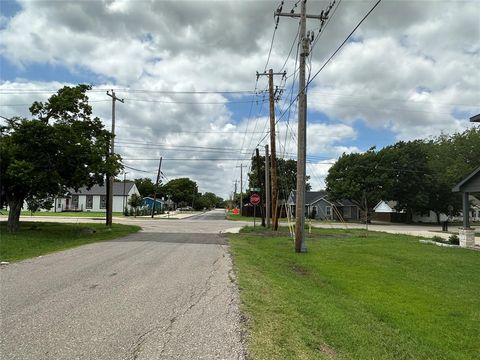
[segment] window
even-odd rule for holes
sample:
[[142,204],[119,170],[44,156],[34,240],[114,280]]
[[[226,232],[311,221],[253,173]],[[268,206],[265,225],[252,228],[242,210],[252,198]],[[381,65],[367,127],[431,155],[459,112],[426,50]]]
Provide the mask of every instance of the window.
[[86,209],[92,209],[93,207],[93,195],[86,195]]
[[330,206],[326,206],[326,215],[327,217],[331,217],[332,213],[332,208]]
[[79,199],[78,195],[72,195],[72,206],[75,210],[76,209],[78,208]]
[[351,213],[351,207],[349,206],[345,206],[343,209],[343,217],[346,218],[351,218],[352,214]]
[[106,209],[106,195],[101,195],[100,198],[100,209]]

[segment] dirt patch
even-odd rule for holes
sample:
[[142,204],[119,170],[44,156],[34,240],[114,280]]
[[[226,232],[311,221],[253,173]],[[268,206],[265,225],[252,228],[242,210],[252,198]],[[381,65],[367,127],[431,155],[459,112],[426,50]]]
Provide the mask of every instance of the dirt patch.
[[334,349],[327,345],[328,344],[323,343],[318,346],[317,350],[330,359],[331,359],[335,358],[337,354],[336,353]]
[[299,265],[293,265],[292,268],[293,272],[294,272],[299,275],[304,276],[308,276],[310,273],[311,272],[307,269]]

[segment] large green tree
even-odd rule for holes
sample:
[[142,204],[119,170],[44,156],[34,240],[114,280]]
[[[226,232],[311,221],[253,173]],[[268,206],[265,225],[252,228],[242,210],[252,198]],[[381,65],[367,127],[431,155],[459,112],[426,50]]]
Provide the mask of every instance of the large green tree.
[[180,206],[190,206],[194,203],[196,198],[200,197],[200,194],[198,194],[198,187],[195,181],[188,178],[178,178],[170,181],[164,185],[160,187],[160,192],[162,196],[168,197]]
[[356,200],[363,204],[365,193],[369,208],[373,207],[379,200],[397,200],[397,210],[404,210],[407,214],[407,218],[411,220],[411,215],[416,212],[425,212],[429,210],[436,212],[438,222],[440,213],[455,213],[459,211],[461,206],[461,200],[459,196],[451,191],[452,187],[472,171],[480,165],[479,151],[480,147],[480,129],[474,127],[463,132],[450,135],[444,135],[428,140],[418,140],[407,142],[400,141],[379,151],[373,148],[363,153],[344,154],[339,159],[330,169],[326,179],[328,195],[333,199],[348,198]]
[[396,210],[405,211],[407,215],[407,220],[410,221],[413,213],[417,212],[421,213],[429,210],[429,199],[432,188],[433,180],[431,169],[429,168],[425,143],[420,140],[409,142],[399,142],[383,149],[378,154],[379,159],[377,173],[383,173],[386,187],[387,200],[397,200]]
[[149,178],[138,178],[134,180],[134,181],[140,194],[144,197],[150,196],[150,197],[154,195],[155,189],[155,185],[151,179]]
[[432,187],[430,192],[429,205],[430,209],[437,214],[437,222],[441,213],[452,214],[458,213],[461,209],[461,198],[458,194],[451,191],[451,188],[460,181],[472,171],[480,165],[480,158],[479,154],[480,144],[480,128],[473,127],[461,133],[457,133],[451,136],[443,135],[428,141],[426,149],[429,165],[433,175]]
[[1,193],[9,207],[8,231],[14,232],[18,229],[20,213],[24,200],[45,198],[48,202],[53,196],[64,193],[68,188],[78,189],[83,186],[89,187],[97,183],[102,184],[106,175],[116,175],[120,169],[119,156],[106,157],[111,136],[97,117],[92,117],[92,109],[88,102],[87,92],[91,87],[87,85],[79,85],[75,87],[65,87],[61,89],[46,102],[34,102],[30,109],[33,119],[15,118],[8,120],[6,125],[1,127],[0,150],[0,179]]
[[385,198],[389,180],[384,171],[378,169],[378,157],[374,147],[365,152],[361,154],[357,153],[343,154],[338,160],[330,169],[326,181],[326,188],[330,198],[334,200],[345,198],[357,201],[364,208],[365,198],[367,201],[367,207],[371,209],[380,199]]

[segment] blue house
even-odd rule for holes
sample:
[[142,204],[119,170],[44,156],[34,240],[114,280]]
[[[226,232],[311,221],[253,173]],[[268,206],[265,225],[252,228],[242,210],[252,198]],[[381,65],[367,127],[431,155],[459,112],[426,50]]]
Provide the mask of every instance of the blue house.
[[[349,199],[344,199],[333,201],[328,199],[326,191],[316,191],[318,192],[307,191],[305,194],[305,216],[309,218],[321,220],[336,220],[355,221],[360,219],[360,212],[361,210],[359,204]],[[296,195],[296,191],[292,191],[286,203],[291,207],[292,213],[295,213]]]

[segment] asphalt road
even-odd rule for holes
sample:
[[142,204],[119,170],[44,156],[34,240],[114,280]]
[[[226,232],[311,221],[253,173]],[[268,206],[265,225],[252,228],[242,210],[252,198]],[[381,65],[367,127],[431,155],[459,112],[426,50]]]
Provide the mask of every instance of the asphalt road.
[[210,211],[192,216],[187,218],[183,219],[184,221],[201,220],[225,220],[226,216],[225,215],[225,211],[223,210],[213,210],[215,211]]
[[1,301],[0,359],[214,359],[245,359],[237,292],[226,240],[218,232],[226,227],[222,221],[159,221],[157,232],[154,222],[148,223],[148,230],[116,240],[93,244],[0,267]]

